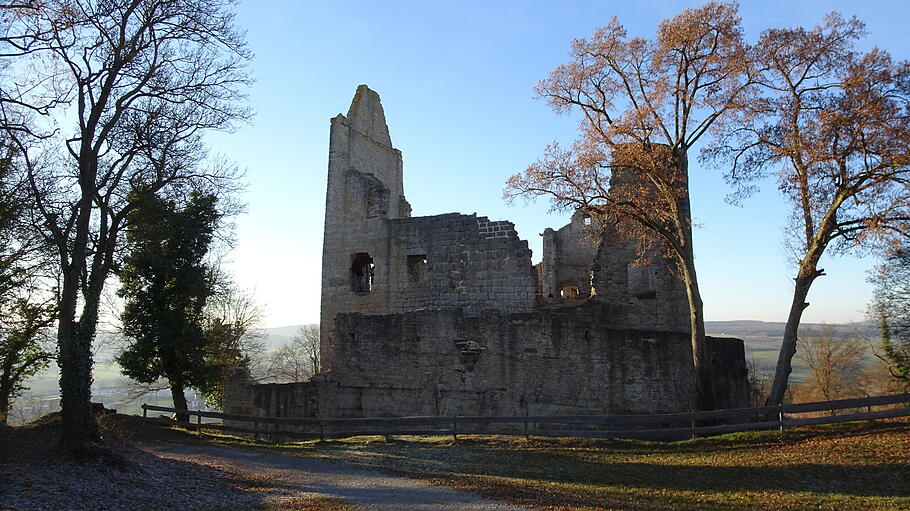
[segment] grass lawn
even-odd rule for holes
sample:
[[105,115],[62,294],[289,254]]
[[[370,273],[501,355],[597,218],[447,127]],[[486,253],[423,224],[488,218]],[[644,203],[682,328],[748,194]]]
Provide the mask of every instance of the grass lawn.
[[[468,437],[453,443],[450,438],[397,437],[390,442],[380,437],[364,437],[339,441],[309,442],[268,448],[289,454],[335,459],[409,476],[538,509],[559,510],[642,509],[820,509],[843,510],[910,509],[910,419],[793,429],[785,432],[743,433],[672,443],[638,441],[488,437]],[[212,439],[217,442],[243,444],[242,440]]]

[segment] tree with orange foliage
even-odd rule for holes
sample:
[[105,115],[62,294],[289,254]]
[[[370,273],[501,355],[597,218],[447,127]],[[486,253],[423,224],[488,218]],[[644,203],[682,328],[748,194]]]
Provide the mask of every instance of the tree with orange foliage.
[[580,208],[632,238],[661,246],[675,263],[680,277],[686,287],[689,302],[693,361],[697,377],[698,409],[713,408],[710,369],[706,354],[703,306],[695,270],[688,185],[688,152],[718,120],[750,99],[751,81],[737,3],[710,2],[702,8],[689,9],[661,23],[653,40],[629,36],[616,18],[589,38],[572,42],[570,63],[558,66],[536,89],[559,114],[577,108],[582,114],[579,137],[569,151],[551,144],[542,159],[508,180],[505,193],[507,199],[549,197],[554,209],[570,210]]
[[874,249],[887,248],[909,232],[910,213],[910,63],[894,63],[887,52],[877,49],[861,55],[853,50],[854,42],[865,34],[864,25],[854,18],[847,20],[834,13],[827,16],[823,25],[810,30],[802,28],[767,30],[755,48],[755,58],[762,68],[758,77],[763,93],[735,118],[726,121],[706,156],[729,165],[728,179],[748,194],[753,180],[773,169],[779,188],[794,208],[787,232],[793,259],[798,262],[793,296],[768,405],[783,402],[797,346],[798,329],[813,280],[825,274],[818,264],[825,251],[837,253],[856,248]]

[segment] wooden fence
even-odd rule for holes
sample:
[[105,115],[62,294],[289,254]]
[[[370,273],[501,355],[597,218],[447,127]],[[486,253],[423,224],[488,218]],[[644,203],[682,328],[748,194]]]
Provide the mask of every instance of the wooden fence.
[[[288,440],[322,439],[369,435],[450,435],[457,439],[458,434],[482,434],[501,435],[675,440],[713,434],[813,425],[910,416],[910,394],[893,395],[773,406],[682,413],[637,415],[509,416],[436,416],[369,418],[287,418],[194,411],[181,412],[196,419],[181,425],[199,431],[205,429],[252,435],[258,440],[262,436],[275,443]],[[161,420],[148,416],[148,411],[177,413],[177,409],[143,404],[143,416],[151,420]],[[826,411],[828,415],[805,417],[796,415]],[[202,421],[203,419],[221,419],[222,423]],[[252,423],[252,427],[240,427],[236,423]],[[875,410],[871,407],[889,406],[893,407]]]

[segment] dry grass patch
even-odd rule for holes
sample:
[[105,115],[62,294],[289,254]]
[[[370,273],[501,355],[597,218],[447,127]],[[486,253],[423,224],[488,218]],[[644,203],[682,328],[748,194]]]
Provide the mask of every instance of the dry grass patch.
[[360,508],[345,503],[339,500],[315,494],[311,495],[304,494],[298,496],[273,499],[265,503],[260,509],[263,511],[356,511]]
[[233,475],[234,488],[247,493],[260,495],[261,504],[251,507],[249,511],[356,511],[360,508],[349,504],[339,499],[331,498],[318,493],[289,491],[279,483],[278,479],[269,474],[259,474],[237,473]]
[[538,509],[569,511],[600,509],[692,510],[711,509],[788,509],[875,510],[910,509],[910,420],[898,420],[795,429],[784,432],[743,433],[682,442],[664,443],[638,441],[486,437],[469,437],[452,444],[451,438],[411,439],[402,437],[388,443],[373,437],[329,442],[311,442],[277,448],[282,452],[343,460],[428,481]]

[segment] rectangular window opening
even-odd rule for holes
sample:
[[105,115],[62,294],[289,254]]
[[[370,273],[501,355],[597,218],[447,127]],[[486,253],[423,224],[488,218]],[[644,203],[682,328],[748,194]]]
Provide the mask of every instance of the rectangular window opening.
[[407,267],[408,277],[410,282],[418,282],[424,280],[427,275],[427,259],[426,255],[407,255]]
[[649,266],[638,266],[633,263],[629,263],[628,268],[628,284],[630,294],[636,298],[646,300],[656,299],[657,295],[657,286],[656,269]]
[[352,255],[351,275],[352,281],[352,290],[358,293],[369,293],[372,291],[375,265],[374,267],[372,256],[371,258],[368,253],[356,253]]

